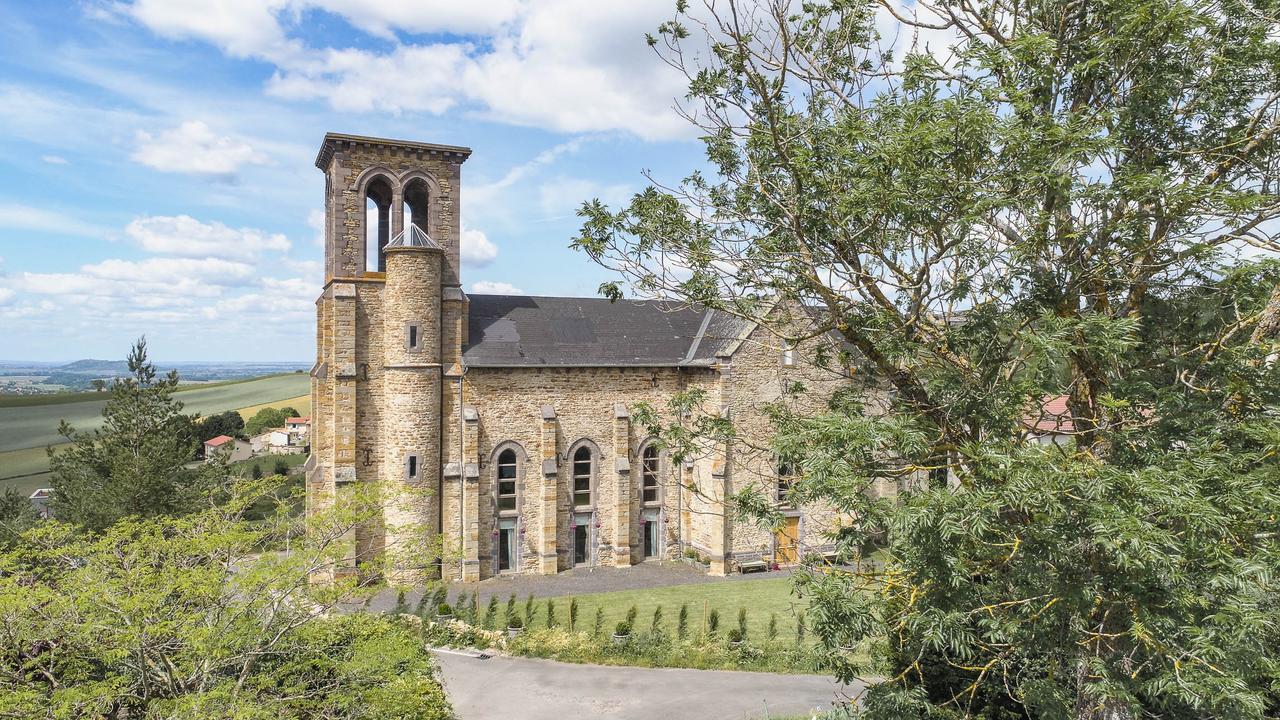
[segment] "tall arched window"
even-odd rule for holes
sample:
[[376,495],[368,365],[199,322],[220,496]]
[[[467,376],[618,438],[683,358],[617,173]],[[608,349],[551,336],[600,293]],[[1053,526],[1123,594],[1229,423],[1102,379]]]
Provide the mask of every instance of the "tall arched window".
[[572,466],[573,488],[573,506],[578,507],[587,507],[593,505],[592,488],[592,482],[594,466],[594,457],[589,447],[584,446],[578,448],[573,456]]
[[800,474],[798,467],[790,458],[779,456],[776,461],[776,500],[780,505],[788,507],[794,505],[793,500],[789,497],[792,485],[795,480]]
[[659,503],[659,458],[657,446],[649,443],[642,452],[641,479],[642,503],[647,505]]
[[493,466],[494,530],[493,561],[496,573],[518,571],[520,524],[519,512],[522,475],[522,453],[515,447],[507,447],[500,450],[495,457]]
[[499,513],[510,512],[515,512],[517,508],[518,460],[514,449],[508,448],[500,453],[497,460],[495,493],[496,497],[496,506]]
[[365,251],[365,271],[385,272],[385,256],[383,251],[390,238],[390,216],[393,193],[390,182],[384,177],[378,176],[369,181],[366,186]]

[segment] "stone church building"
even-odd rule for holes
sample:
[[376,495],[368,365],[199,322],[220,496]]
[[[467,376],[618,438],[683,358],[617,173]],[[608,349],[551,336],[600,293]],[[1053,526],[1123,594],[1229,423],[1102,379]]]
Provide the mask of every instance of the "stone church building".
[[[710,573],[796,562],[803,554],[829,552],[825,532],[841,519],[823,508],[793,507],[785,497],[790,473],[767,450],[772,427],[761,406],[780,397],[787,383],[804,382],[817,402],[849,379],[805,362],[813,348],[787,346],[768,330],[717,312],[657,301],[465,294],[459,264],[461,168],[471,152],[468,148],[329,133],[325,137],[315,164],[325,175],[325,283],[317,303],[317,357],[312,373],[312,454],[306,467],[308,506],[321,507],[358,482],[384,481],[424,491],[386,502],[381,523],[357,531],[350,565],[387,549],[416,530],[440,539],[444,555],[404,569],[407,577],[440,573],[446,579],[471,581],[506,573],[554,573],[579,566],[620,566],[695,554],[709,561]],[[677,465],[631,416],[639,403],[663,409],[674,395],[694,389],[705,391],[705,405],[733,421],[738,437]],[[736,521],[725,510],[724,497],[753,483],[775,496],[786,520],[776,531]]]

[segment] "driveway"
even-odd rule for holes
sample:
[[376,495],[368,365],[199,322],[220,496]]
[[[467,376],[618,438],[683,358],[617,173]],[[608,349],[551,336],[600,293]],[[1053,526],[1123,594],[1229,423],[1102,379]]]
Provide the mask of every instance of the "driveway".
[[836,699],[856,692],[856,687],[838,685],[831,677],[808,675],[790,675],[747,672],[640,668],[575,664],[536,659],[497,656],[485,659],[442,649],[436,652],[445,689],[460,720],[518,719],[523,720],[567,720],[571,718],[607,718],[611,720],[748,719],[796,715],[830,707]]

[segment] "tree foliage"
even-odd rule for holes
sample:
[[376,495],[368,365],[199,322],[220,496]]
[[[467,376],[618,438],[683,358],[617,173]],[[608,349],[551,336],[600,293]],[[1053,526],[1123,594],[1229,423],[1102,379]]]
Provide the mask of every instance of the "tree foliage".
[[312,577],[331,572],[352,551],[347,541],[354,528],[380,515],[375,487],[360,488],[329,509],[311,514],[305,542],[293,543],[288,553],[264,552],[281,538],[300,533],[303,521],[284,510],[257,523],[243,522],[240,514],[258,498],[273,493],[268,481],[238,485],[226,503],[180,517],[126,518],[93,536],[55,520],[27,533],[19,547],[0,553],[0,718],[259,718],[408,719],[453,717],[415,628],[375,614],[335,614],[336,609],[376,590],[358,586],[354,577],[314,586]]
[[202,444],[216,437],[223,435],[234,437],[241,437],[245,435],[246,422],[237,411],[232,410],[205,417],[196,424],[197,438],[198,442]]
[[129,376],[115,381],[103,411],[104,427],[90,432],[79,432],[64,421],[58,431],[70,444],[64,449],[50,451],[53,494],[51,508],[61,520],[100,530],[121,518],[133,515],[148,516],[177,514],[195,508],[225,477],[225,467],[217,462],[189,467],[195,457],[198,446],[193,418],[182,413],[183,404],[172,397],[179,380],[175,371],[158,378],[154,366],[147,358],[145,338],[137,341],[128,356]]
[[298,416],[298,410],[287,406],[282,408],[264,408],[258,411],[244,426],[245,433],[249,435],[256,435],[270,429],[283,427],[288,418]]
[[[758,322],[786,340],[818,342],[817,364],[858,370],[822,416],[792,413],[785,397],[766,408],[779,422],[774,451],[805,468],[789,498],[838,507],[849,520],[835,538],[845,561],[884,539],[884,564],[866,572],[800,574],[800,589],[812,599],[810,622],[843,679],[872,673],[853,660],[866,642],[881,643],[887,676],[862,698],[870,717],[1259,717],[1280,711],[1280,550],[1277,546],[1280,430],[1280,267],[1275,263],[1280,114],[1280,9],[1274,3],[1161,0],[934,2],[839,0],[803,4],[728,1],[690,10],[684,2],[649,43],[690,82],[681,110],[705,140],[707,166],[674,185],[656,182],[619,210],[588,202],[576,246],[619,275],[602,293],[634,292],[683,300]],[[723,420],[686,420],[660,429],[676,455],[697,451],[700,434],[735,442]],[[950,469],[958,489],[921,487],[916,478],[930,466]],[[766,523],[777,518],[766,498],[747,489],[739,506]],[[1036,427],[1059,421],[1059,443],[1044,443]],[[1064,417],[1046,417],[1046,401],[1066,396]],[[670,416],[684,417],[700,398],[680,397]],[[867,395],[889,399],[885,413]]]

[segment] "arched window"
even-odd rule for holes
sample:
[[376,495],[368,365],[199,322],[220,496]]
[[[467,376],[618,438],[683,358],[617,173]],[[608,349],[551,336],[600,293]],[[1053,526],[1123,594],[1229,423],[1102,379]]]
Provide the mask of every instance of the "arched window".
[[404,209],[405,214],[404,223],[406,229],[411,225],[415,225],[426,234],[430,235],[429,218],[430,220],[429,203],[430,197],[427,182],[420,178],[412,178],[405,186],[403,195]]
[[495,493],[497,510],[499,514],[510,512],[514,513],[517,509],[517,490],[519,470],[517,454],[514,449],[509,448],[499,453],[496,465],[496,476]]
[[779,456],[776,462],[776,499],[779,504],[785,506],[790,506],[794,503],[790,497],[791,488],[794,481],[800,474],[797,466],[790,458]]
[[658,450],[655,444],[648,444],[642,452],[641,475],[641,502],[646,505],[659,503],[659,459]]
[[572,468],[573,491],[572,495],[574,507],[590,507],[593,503],[592,490],[594,470],[594,456],[590,448],[585,445],[577,449],[573,455]]
[[366,186],[365,249],[365,271],[385,272],[385,260],[384,249],[390,238],[390,216],[393,193],[390,183],[385,177],[379,176],[369,181]]

